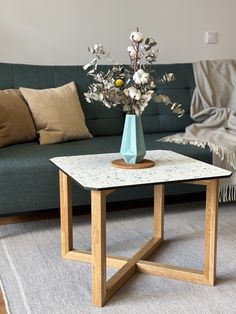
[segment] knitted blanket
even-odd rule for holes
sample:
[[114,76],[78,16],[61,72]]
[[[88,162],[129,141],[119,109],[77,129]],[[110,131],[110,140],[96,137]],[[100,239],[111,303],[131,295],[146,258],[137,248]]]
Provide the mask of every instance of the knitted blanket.
[[236,200],[236,60],[216,60],[208,61],[200,61],[193,64],[194,74],[196,86],[192,99],[190,112],[192,119],[196,122],[186,128],[184,133],[178,134],[160,139],[163,141],[195,145],[204,148],[208,146],[213,153],[213,164],[225,169],[233,171],[233,175],[229,178],[220,180],[220,188],[219,201],[227,201]]

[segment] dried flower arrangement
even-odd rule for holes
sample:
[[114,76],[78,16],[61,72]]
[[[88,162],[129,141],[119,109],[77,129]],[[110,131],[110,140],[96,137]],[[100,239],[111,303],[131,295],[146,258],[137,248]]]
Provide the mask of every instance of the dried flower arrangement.
[[[110,54],[105,51],[102,44],[95,44],[93,48],[89,47],[89,52],[93,54],[93,60],[84,66],[84,70],[90,69],[87,74],[93,78],[95,82],[90,84],[89,89],[85,95],[87,102],[97,101],[102,102],[107,108],[116,107],[118,104],[122,106],[123,111],[129,114],[141,115],[151,99],[158,103],[163,103],[167,106],[170,106],[170,109],[180,117],[185,113],[181,105],[175,102],[173,103],[168,96],[156,94],[156,89],[159,84],[167,83],[175,80],[174,73],[165,73],[161,79],[156,80],[150,65],[157,61],[158,50],[156,41],[150,37],[145,38],[143,34],[138,30],[130,34],[131,45],[127,49],[131,64],[128,66],[120,65],[111,58]],[[112,61],[113,65],[105,72],[99,70],[98,65],[103,58],[107,58]]]

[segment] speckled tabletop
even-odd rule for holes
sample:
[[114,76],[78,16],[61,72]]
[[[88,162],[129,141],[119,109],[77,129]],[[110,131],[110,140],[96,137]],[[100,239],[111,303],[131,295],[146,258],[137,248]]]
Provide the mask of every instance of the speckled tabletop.
[[117,159],[121,158],[120,153],[85,155],[73,156],[57,157],[50,159],[55,165],[86,189],[94,190],[98,190],[137,185],[154,184],[162,183],[183,181],[227,177],[231,175],[231,172],[197,160],[171,151],[159,150],[155,150],[151,151],[147,151],[145,158],[155,161],[155,167],[144,169],[137,169],[133,170],[129,169],[121,169],[115,168],[111,165],[111,161]]

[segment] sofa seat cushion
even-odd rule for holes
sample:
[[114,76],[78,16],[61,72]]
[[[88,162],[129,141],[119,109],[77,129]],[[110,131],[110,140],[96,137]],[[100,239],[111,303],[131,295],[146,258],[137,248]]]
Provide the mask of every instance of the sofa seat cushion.
[[[99,137],[83,140],[43,146],[36,142],[13,145],[0,150],[0,171],[1,175],[0,188],[0,214],[4,214],[10,211],[19,212],[23,212],[29,209],[29,204],[31,204],[30,210],[36,210],[52,208],[59,208],[59,199],[58,170],[48,159],[58,156],[84,154],[118,152],[120,148],[121,136],[109,136],[107,137]],[[170,143],[158,142],[157,139],[172,133],[162,133],[160,134],[146,134],[145,138],[147,150],[161,149],[172,150],[197,159],[211,163],[211,154],[209,150],[191,146],[187,146]],[[152,197],[152,190],[151,187],[138,191],[128,188],[129,192],[123,193],[122,188],[110,196],[109,200],[113,201],[129,199]],[[90,200],[90,195],[88,190],[80,194],[79,192],[81,188],[77,185],[73,183],[73,205],[89,204]],[[24,202],[22,202],[22,195],[24,195]],[[172,187],[171,194],[174,192]],[[14,195],[11,194],[14,189]],[[40,182],[40,187],[37,183]]]
[[[9,147],[6,147],[0,150],[0,160],[1,158],[0,169],[2,174],[7,166],[14,168],[18,166],[23,170],[24,166],[29,167],[29,165],[43,166],[49,163],[51,165],[49,161],[50,158],[60,156],[80,155],[119,152],[121,141],[121,136],[102,136],[100,137],[96,137],[79,141],[70,141],[70,142],[41,146],[36,142],[26,143],[19,145],[13,145]],[[211,162],[211,154],[208,148],[203,149],[196,146],[187,145],[183,145],[158,141],[158,139],[173,134],[171,131],[167,133],[151,134],[145,134],[145,142],[147,150],[155,150],[157,149],[170,150],[207,162]],[[10,169],[6,169],[7,173]]]

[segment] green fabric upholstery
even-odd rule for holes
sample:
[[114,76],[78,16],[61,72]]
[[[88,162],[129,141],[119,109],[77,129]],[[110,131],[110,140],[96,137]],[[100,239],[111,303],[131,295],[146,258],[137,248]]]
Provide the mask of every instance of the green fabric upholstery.
[[21,87],[25,87],[38,89],[42,89],[54,87],[54,77],[53,72],[51,67],[45,66],[40,66],[18,65],[14,65],[12,68],[13,71],[14,87],[18,88]]
[[[119,152],[125,116],[120,108],[107,109],[99,103],[87,104],[83,93],[88,90],[88,85],[91,81],[81,66],[47,66],[12,64],[0,63],[0,89],[25,87],[42,89],[60,86],[75,80],[88,128],[94,136],[93,140],[89,139],[57,144],[40,146],[38,142],[27,143],[14,145],[0,149],[0,215],[54,208],[59,208],[58,171],[54,165],[50,163],[49,159],[56,156],[115,152]],[[192,123],[189,112],[191,99],[195,85],[193,73],[192,64],[169,64],[167,65],[153,65],[152,68],[157,79],[161,79],[163,74],[170,72],[175,74],[176,80],[168,84],[159,86],[158,93],[167,95],[174,101],[181,103],[185,109],[185,114],[181,119],[173,114],[170,109],[162,104],[151,103],[146,109],[142,117],[147,150],[158,149],[164,149],[171,150],[211,163],[211,154],[209,150],[186,145],[184,146],[171,143],[158,142],[157,139],[183,130],[186,126]],[[121,189],[110,195],[108,201],[115,201],[141,199],[153,196],[153,188],[149,186]],[[73,205],[90,204],[90,194],[74,183],[73,188]],[[203,188],[189,185],[183,187],[177,183],[167,186],[167,194],[187,193],[200,190]],[[107,66],[103,65],[101,69],[105,70]]]
[[161,79],[165,73],[174,73],[177,80],[167,83],[163,84],[159,84],[156,93],[169,96],[172,102],[176,102],[182,104],[183,108],[185,109],[185,113],[181,119],[175,114],[172,113],[171,108],[160,103],[151,102],[145,110],[142,117],[143,123],[143,128],[145,133],[168,132],[183,132],[186,126],[190,125],[192,122],[190,115],[190,105],[193,93],[195,86],[192,64],[173,64],[169,65],[152,65],[157,80]]
[[[0,89],[25,87],[41,89],[60,86],[72,81],[76,82],[77,87],[82,107],[85,114],[87,126],[94,136],[117,135],[122,134],[124,119],[124,114],[120,108],[114,108],[108,109],[100,103],[96,102],[90,104],[86,102],[84,94],[88,89],[89,82],[91,84],[91,79],[83,69],[82,66],[46,66],[32,65],[10,64],[0,63]],[[158,104],[153,102],[147,107],[143,115],[143,125],[144,133],[150,133],[174,131],[176,132],[183,131],[187,125],[192,123],[189,112],[190,104],[195,85],[192,64],[153,65],[152,69],[155,75],[156,79],[161,79],[163,74],[171,72],[175,74],[176,80],[166,84],[159,84],[158,93],[167,95],[174,101],[182,104],[185,110],[185,115],[180,119],[171,112],[170,108],[166,107],[162,104]],[[108,66],[103,65],[99,68],[105,72]]]

